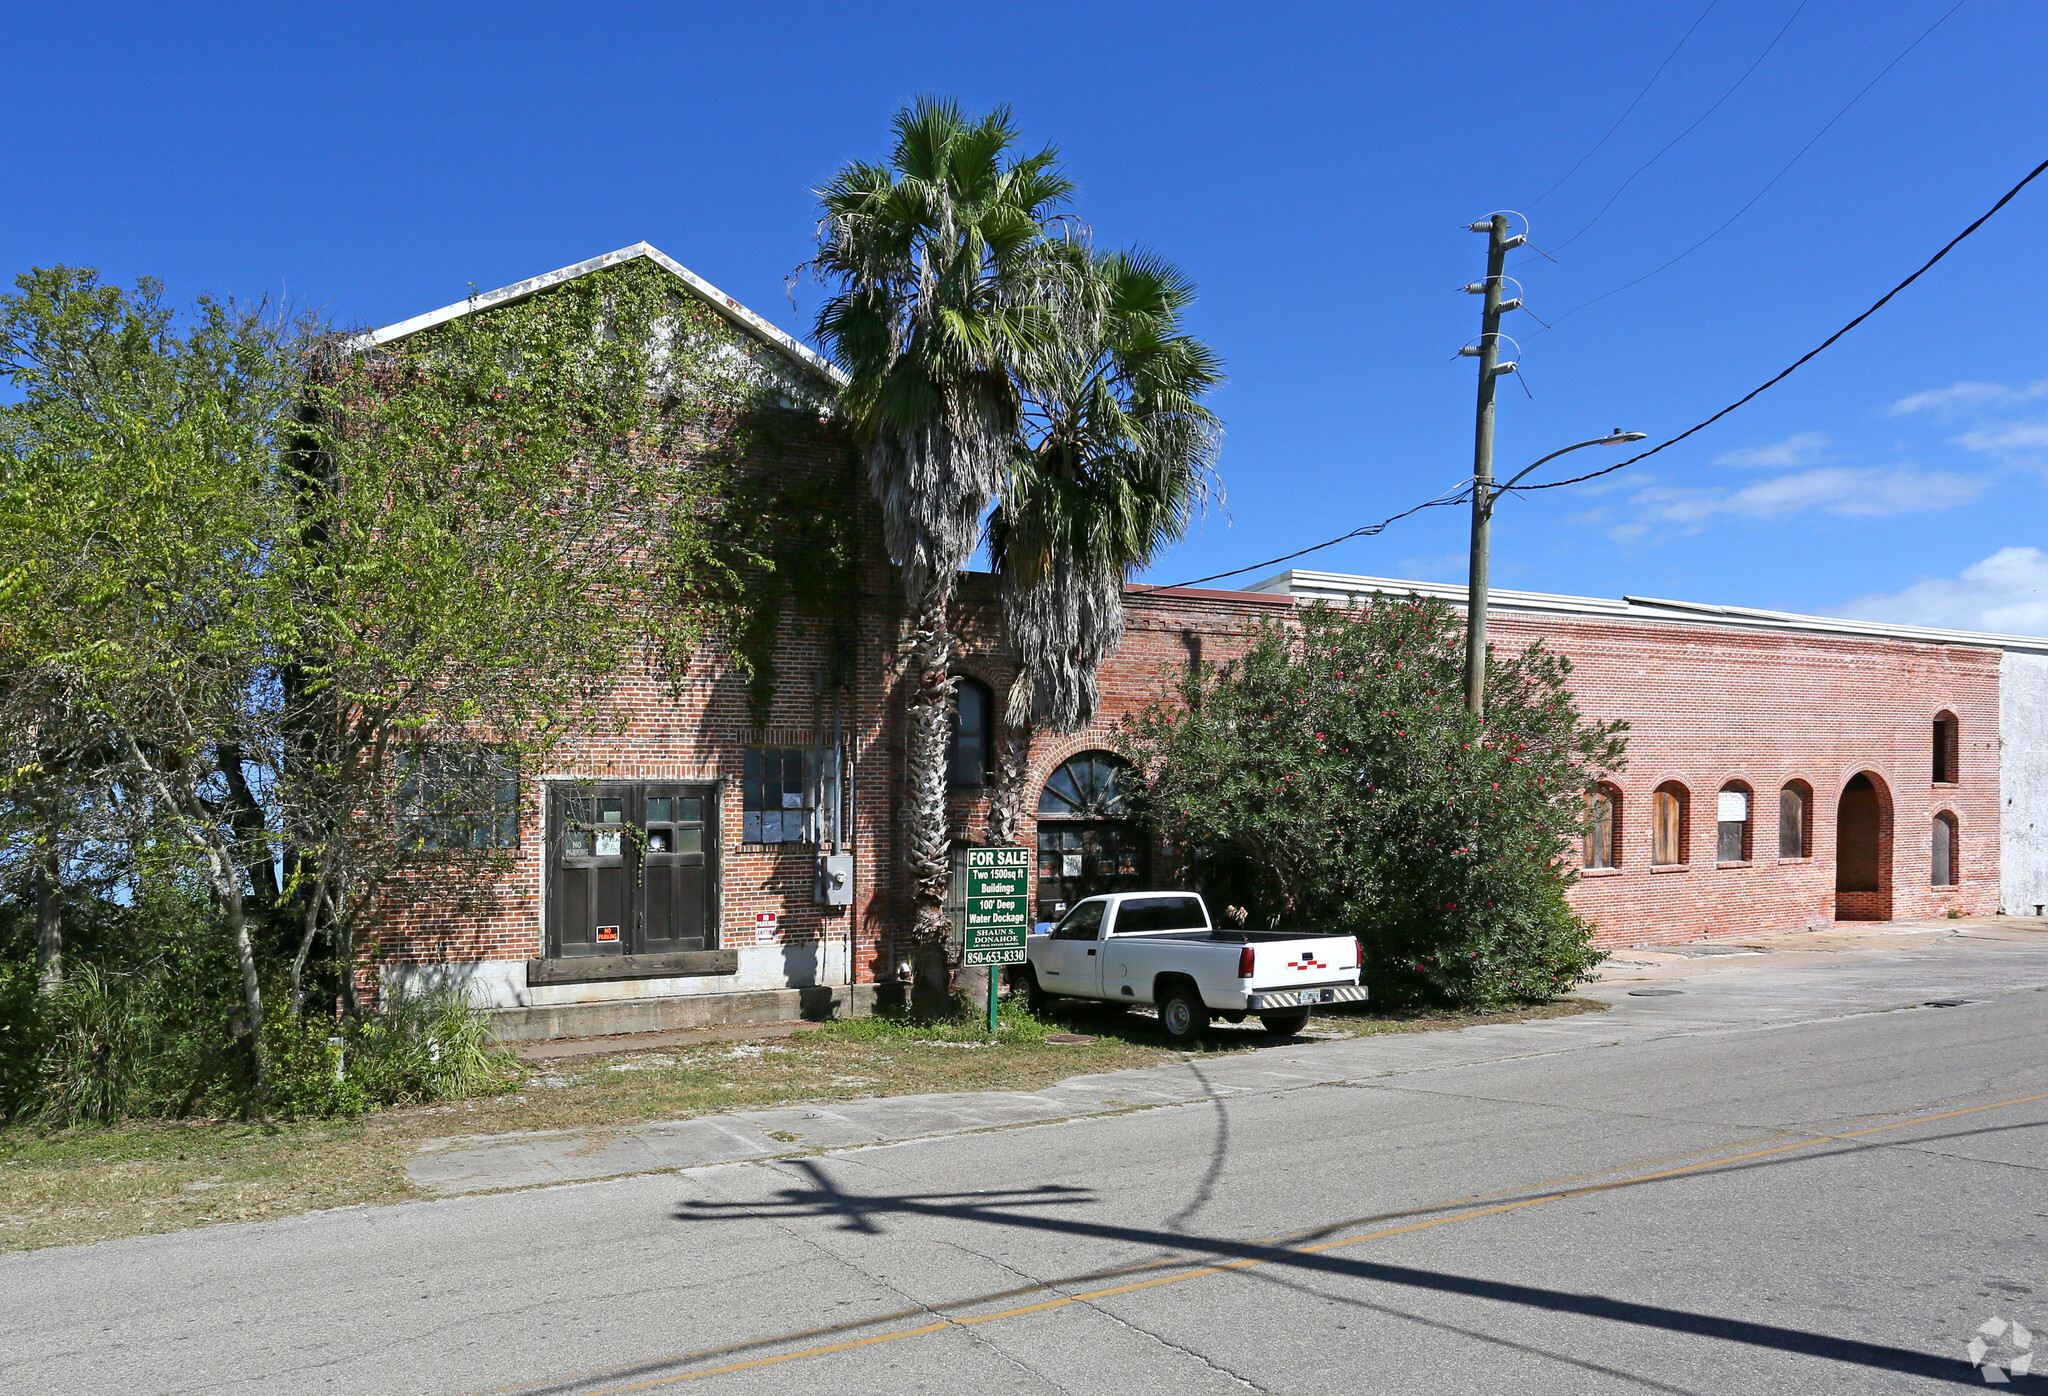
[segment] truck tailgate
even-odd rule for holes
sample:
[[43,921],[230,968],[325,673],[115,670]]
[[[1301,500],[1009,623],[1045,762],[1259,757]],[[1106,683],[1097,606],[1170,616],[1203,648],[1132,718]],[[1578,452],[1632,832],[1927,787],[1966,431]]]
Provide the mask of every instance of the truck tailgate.
[[1316,986],[1354,983],[1358,980],[1359,958],[1357,942],[1349,936],[1319,936],[1279,941],[1255,942],[1250,945],[1254,957],[1253,974],[1244,987],[1248,993],[1265,993]]

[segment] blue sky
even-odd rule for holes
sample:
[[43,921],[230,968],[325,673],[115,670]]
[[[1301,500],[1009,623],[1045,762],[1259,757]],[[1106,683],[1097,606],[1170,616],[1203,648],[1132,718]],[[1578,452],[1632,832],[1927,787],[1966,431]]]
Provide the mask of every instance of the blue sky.
[[[845,160],[884,152],[889,114],[919,91],[1012,106],[1031,140],[1059,145],[1099,241],[1145,244],[1177,260],[1202,287],[1193,323],[1229,360],[1222,470],[1230,501],[1149,575],[1164,583],[1244,565],[1385,516],[1470,473],[1473,367],[1451,356],[1477,330],[1477,301],[1455,289],[1483,271],[1483,241],[1462,226],[1498,207],[1526,210],[1541,257],[1517,267],[1529,307],[1557,328],[1511,316],[1529,391],[1502,385],[1498,458],[1503,471],[1617,425],[1664,438],[1737,397],[1825,337],[1924,259],[2048,153],[2048,107],[2039,78],[2048,9],[2014,0],[1965,0],[1724,232],[1664,272],[1559,321],[1562,314],[1682,252],[1737,211],[1954,0],[1678,0],[1664,5],[1526,2],[1515,6],[905,5],[9,5],[0,81],[8,153],[0,165],[0,270],[65,262],[164,279],[173,295],[285,293],[348,323],[384,323],[645,238],[778,323],[803,332],[818,292],[785,284],[811,247],[814,188]],[[2048,341],[2035,329],[2046,178],[1885,311],[1791,380],[1705,433],[1607,482],[1504,505],[1495,532],[1497,585],[1603,595],[1636,594],[2048,633]],[[1465,520],[1446,509],[1316,555],[1298,565],[1453,582],[1463,579]],[[1725,95],[1574,239],[1620,185]]]

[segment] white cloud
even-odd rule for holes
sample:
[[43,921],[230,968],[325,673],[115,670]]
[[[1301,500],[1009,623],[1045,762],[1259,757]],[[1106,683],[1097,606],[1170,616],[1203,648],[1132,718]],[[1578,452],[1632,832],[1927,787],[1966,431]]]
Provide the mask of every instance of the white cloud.
[[1971,449],[2007,457],[2032,454],[2048,447],[2048,421],[2005,423],[1973,430],[1955,438],[1956,443]]
[[1890,410],[1894,415],[1925,411],[1947,414],[1959,409],[1998,405],[2012,405],[2048,395],[2048,379],[2041,379],[2020,388],[1989,382],[1959,382],[1947,388],[1910,395],[1894,403]]
[[1956,579],[1939,578],[1920,581],[1897,593],[1857,598],[1842,609],[1848,617],[2013,634],[2048,635],[2048,553],[2033,547],[2009,546],[1964,569]]
[[1809,464],[1828,443],[1829,438],[1821,432],[1801,432],[1769,445],[1730,451],[1714,458],[1714,464],[1750,467],[1794,467]]
[[1769,518],[1810,510],[1842,516],[1865,517],[1911,513],[1952,507],[1972,500],[1988,483],[1984,477],[1922,471],[1908,464],[1889,468],[1824,467],[1783,475],[1735,490],[1666,488],[1640,491],[1632,502],[1668,522],[1699,524],[1718,516]]

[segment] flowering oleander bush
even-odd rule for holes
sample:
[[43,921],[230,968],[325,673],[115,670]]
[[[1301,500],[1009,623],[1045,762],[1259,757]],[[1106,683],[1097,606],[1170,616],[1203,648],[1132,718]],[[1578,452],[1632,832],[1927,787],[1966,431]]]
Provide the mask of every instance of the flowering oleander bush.
[[1308,608],[1292,622],[1269,622],[1243,657],[1224,665],[1192,664],[1177,686],[1128,722],[1124,745],[1137,764],[1133,793],[1178,859],[1180,875],[1205,892],[1220,917],[1253,926],[1354,933],[1362,942],[1366,982],[1382,1002],[1438,1001],[1469,1007],[1551,998],[1585,979],[1602,956],[1590,948],[1591,924],[1572,910],[1563,894],[1576,875],[1588,786],[1624,764],[1624,723],[1587,719],[1567,686],[1571,663],[1539,644],[1509,657],[1489,655],[1487,715],[1475,718],[1462,703],[1463,617],[1438,600],[1381,596],[1358,609]]

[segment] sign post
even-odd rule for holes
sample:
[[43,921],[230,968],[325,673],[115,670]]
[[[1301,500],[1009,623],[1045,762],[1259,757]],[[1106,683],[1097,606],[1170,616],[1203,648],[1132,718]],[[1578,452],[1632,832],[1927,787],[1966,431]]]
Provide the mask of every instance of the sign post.
[[989,971],[988,1024],[991,1035],[998,1030],[998,967],[1027,962],[1028,909],[1026,884],[1031,868],[1031,851],[1022,847],[968,848],[966,914],[962,964],[966,966],[986,965]]

